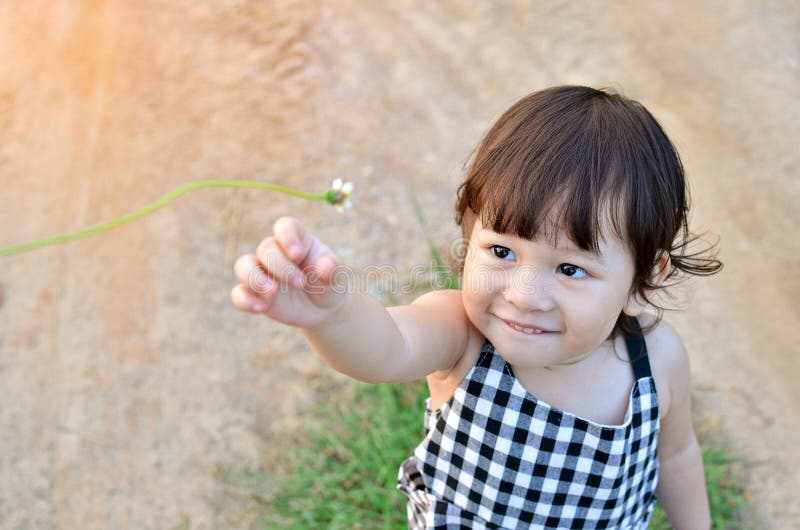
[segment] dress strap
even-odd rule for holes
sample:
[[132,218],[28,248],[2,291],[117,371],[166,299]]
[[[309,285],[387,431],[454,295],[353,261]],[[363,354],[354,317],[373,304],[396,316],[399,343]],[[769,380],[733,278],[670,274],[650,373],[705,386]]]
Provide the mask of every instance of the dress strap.
[[643,378],[651,377],[651,372],[645,340],[638,321],[635,317],[630,319],[636,331],[636,335],[631,337],[626,337],[626,343],[636,380]]
[[476,366],[487,368],[491,367],[494,348],[488,338],[485,338],[478,361],[476,362]]

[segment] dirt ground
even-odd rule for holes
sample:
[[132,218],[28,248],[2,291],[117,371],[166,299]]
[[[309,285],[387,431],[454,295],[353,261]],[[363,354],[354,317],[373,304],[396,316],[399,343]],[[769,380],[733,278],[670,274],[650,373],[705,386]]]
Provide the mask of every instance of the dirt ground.
[[683,289],[686,310],[666,315],[681,332],[692,357],[698,415],[752,464],[744,468],[760,529],[789,529],[800,517],[798,469],[800,440],[798,225],[800,145],[800,14],[794,2],[515,2],[331,1],[0,0],[0,246],[73,231],[130,212],[193,180],[219,178],[267,181],[321,193],[336,176],[356,182],[355,208],[344,217],[328,207],[257,190],[197,190],[144,219],[97,237],[0,260],[0,528],[75,529],[245,528],[254,522],[227,500],[237,492],[222,478],[228,468],[253,472],[269,483],[271,464],[285,457],[286,441],[320,393],[342,381],[315,359],[297,331],[235,310],[229,302],[235,258],[254,249],[279,215],[298,215],[358,271],[370,264],[394,266],[400,279],[428,257],[407,193],[414,190],[443,249],[457,236],[451,209],[463,162],[490,122],[520,96],[547,85],[573,83],[615,87],[644,103],[661,120],[681,152],[694,190],[693,228],[720,236],[725,272]]

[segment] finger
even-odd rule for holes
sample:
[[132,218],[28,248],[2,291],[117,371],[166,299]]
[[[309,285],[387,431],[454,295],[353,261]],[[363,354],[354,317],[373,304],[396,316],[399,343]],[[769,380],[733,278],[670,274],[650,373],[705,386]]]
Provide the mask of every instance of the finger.
[[277,285],[275,280],[266,271],[262,266],[255,255],[250,254],[241,256],[235,263],[234,268],[236,276],[241,283],[251,292],[258,295],[271,295],[275,290]]
[[242,311],[253,313],[262,313],[267,310],[270,304],[270,300],[264,300],[256,294],[250,291],[242,284],[239,284],[231,290],[231,301],[236,308]]
[[290,260],[296,263],[301,263],[308,252],[312,244],[313,238],[298,219],[290,217],[281,217],[274,222],[273,227],[273,231],[275,239],[286,255]]
[[259,244],[257,251],[257,258],[264,270],[274,279],[280,282],[280,286],[289,285],[296,288],[302,288],[305,283],[304,276],[299,266],[288,258],[274,237],[268,237]]

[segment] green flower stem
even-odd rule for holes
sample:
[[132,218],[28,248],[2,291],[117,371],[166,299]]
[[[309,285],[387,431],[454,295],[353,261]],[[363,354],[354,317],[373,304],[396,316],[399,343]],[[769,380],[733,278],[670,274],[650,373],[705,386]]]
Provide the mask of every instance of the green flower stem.
[[189,191],[209,187],[236,187],[265,189],[280,192],[302,198],[313,200],[324,200],[331,202],[336,196],[329,191],[324,194],[311,194],[278,185],[249,181],[227,180],[205,180],[186,184],[156,201],[134,212],[108,222],[84,229],[73,233],[0,248],[0,258],[32,250],[46,246],[63,243],[107,231],[149,214]]

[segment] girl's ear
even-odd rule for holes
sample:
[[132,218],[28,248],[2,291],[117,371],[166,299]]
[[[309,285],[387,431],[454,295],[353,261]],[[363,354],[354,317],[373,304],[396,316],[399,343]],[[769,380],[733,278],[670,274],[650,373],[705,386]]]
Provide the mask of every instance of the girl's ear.
[[[657,286],[661,285],[669,273],[670,258],[668,252],[662,251],[659,255],[651,272],[651,284]],[[649,304],[634,289],[630,294],[626,303],[623,307],[623,312],[627,315],[633,317],[639,316]],[[652,291],[655,289],[649,289],[648,294]]]

